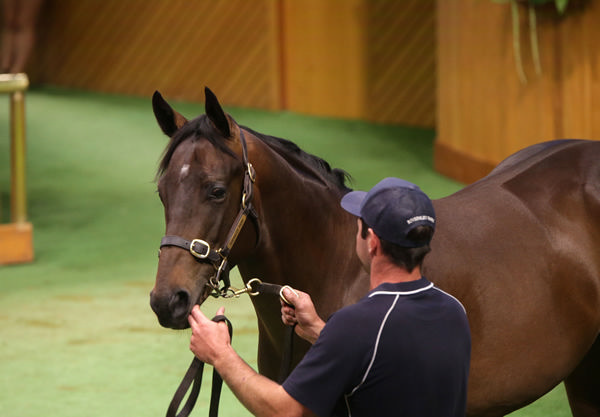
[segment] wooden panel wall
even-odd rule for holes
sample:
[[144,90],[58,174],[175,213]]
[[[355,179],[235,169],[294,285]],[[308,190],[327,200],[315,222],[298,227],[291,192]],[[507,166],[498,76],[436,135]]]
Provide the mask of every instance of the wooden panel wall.
[[302,1],[286,0],[284,4],[284,53],[286,81],[286,103],[289,109],[308,113],[360,118],[380,122],[433,127],[435,120],[435,6],[434,0],[328,0],[306,0]]
[[158,88],[166,97],[197,101],[204,101],[203,86],[208,85],[226,103],[230,105],[275,109],[280,108],[280,93],[279,78],[278,25],[276,0],[262,0],[193,1],[187,0],[112,0],[92,1],[70,0],[48,0],[44,7],[40,25],[40,34],[30,72],[33,81],[96,91],[145,96],[149,96]]
[[226,105],[288,110],[312,114],[432,127],[435,121],[435,0],[251,0],[105,0],[101,1],[47,0],[40,20],[40,35],[28,73],[32,81],[97,91],[148,96],[157,88],[168,98],[203,101],[203,85],[209,85]]
[[560,19],[552,8],[545,8],[537,11],[537,27],[542,73],[536,74],[529,41],[529,25],[526,10],[520,6],[522,59],[527,83],[519,81],[513,47],[511,11],[509,4],[475,0],[438,0],[438,54],[437,137],[435,147],[435,165],[440,172],[465,182],[472,182],[482,177],[506,157],[522,148],[535,143],[560,138],[600,139],[600,77],[600,49],[596,46],[600,35],[600,3],[595,1],[583,2],[585,7],[569,1],[570,8],[566,16]]

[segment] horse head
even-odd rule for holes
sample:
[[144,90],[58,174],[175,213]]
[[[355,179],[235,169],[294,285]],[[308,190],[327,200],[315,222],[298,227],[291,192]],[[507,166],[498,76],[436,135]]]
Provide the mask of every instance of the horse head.
[[188,328],[187,318],[194,304],[200,304],[213,292],[225,291],[228,286],[228,272],[235,263],[236,258],[251,251],[257,239],[257,229],[250,225],[245,227],[247,217],[257,220],[251,200],[255,173],[247,158],[246,144],[243,133],[231,116],[225,114],[215,95],[206,87],[205,114],[189,121],[171,107],[157,91],[153,97],[153,109],[160,128],[170,139],[163,156],[157,176],[158,192],[165,211],[166,233],[161,242],[158,267],[155,285],[150,295],[150,304],[162,326],[177,329]]

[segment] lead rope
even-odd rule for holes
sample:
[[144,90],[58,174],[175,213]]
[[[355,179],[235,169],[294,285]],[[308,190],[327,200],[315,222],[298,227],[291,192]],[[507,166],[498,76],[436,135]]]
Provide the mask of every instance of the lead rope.
[[[166,413],[166,417],[187,417],[193,409],[200,391],[204,366],[204,362],[200,361],[198,358],[194,357],[182,381],[176,391]],[[223,380],[217,371],[213,368],[212,388],[209,412],[209,417],[218,417],[218,410],[222,385]],[[231,322],[223,315],[217,315],[212,320],[216,322],[226,321],[231,339],[233,332]],[[177,411],[182,401],[189,389],[192,384],[192,388],[185,404],[177,415]]]
[[[188,417],[193,409],[200,391],[204,364],[205,363],[194,357],[188,369],[175,393],[166,413],[166,417]],[[291,289],[289,286],[283,286],[276,284],[264,283],[260,280],[255,278],[250,280],[244,289],[240,290],[232,290],[226,298],[237,297],[244,293],[254,296],[261,294],[269,294],[279,296],[287,305],[292,306],[284,296],[282,292],[283,288],[287,287]],[[284,352],[280,368],[278,382],[281,383],[285,380],[291,371],[293,358],[293,344],[295,329],[295,324],[292,326],[287,326],[284,338]],[[212,389],[209,410],[209,417],[218,417],[218,410],[223,380],[217,371],[213,368]],[[229,330],[230,338],[232,338],[232,326],[230,321],[223,315],[217,315],[212,320],[216,322],[225,321]],[[192,388],[186,402],[181,411],[177,415],[177,411],[182,401],[189,389],[192,384]]]
[[[286,326],[286,330],[283,343],[284,347],[284,351],[279,371],[278,382],[281,384],[289,375],[292,369],[293,353],[293,343],[296,324],[290,326]],[[259,280],[257,280],[255,291],[261,294],[270,294],[279,296],[288,306],[294,306],[288,302],[283,295],[282,290],[286,287],[291,288],[288,286],[282,286],[277,284],[265,283]]]

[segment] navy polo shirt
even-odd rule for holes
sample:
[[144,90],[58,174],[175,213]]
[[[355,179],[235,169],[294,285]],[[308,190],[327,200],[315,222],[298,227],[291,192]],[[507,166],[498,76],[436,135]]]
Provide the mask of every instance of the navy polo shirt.
[[461,416],[465,416],[471,342],[468,322],[464,308],[454,297],[444,292],[423,277],[419,280],[395,284],[385,283],[370,292],[355,304],[345,307],[332,315],[315,343],[283,384],[283,388],[294,398],[319,416],[383,417],[388,416]]

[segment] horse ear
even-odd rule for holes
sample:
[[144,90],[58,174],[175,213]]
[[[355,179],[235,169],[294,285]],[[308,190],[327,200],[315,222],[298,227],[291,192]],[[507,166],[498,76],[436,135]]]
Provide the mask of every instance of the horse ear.
[[152,98],[152,103],[154,114],[161,129],[166,135],[170,137],[187,122],[186,118],[177,112],[167,103],[159,92],[155,91]]
[[207,115],[214,125],[221,133],[225,137],[230,137],[231,133],[228,119],[223,110],[217,98],[213,92],[207,87],[205,87],[205,111]]

